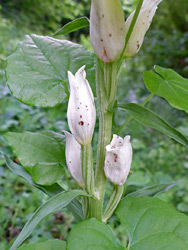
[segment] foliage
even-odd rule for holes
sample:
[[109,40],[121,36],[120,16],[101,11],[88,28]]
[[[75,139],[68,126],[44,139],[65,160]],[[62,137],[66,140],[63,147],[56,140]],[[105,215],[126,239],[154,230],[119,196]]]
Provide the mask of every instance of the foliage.
[[162,248],[166,250],[186,249],[188,246],[188,242],[187,238],[188,234],[187,228],[188,224],[188,219],[185,215],[178,213],[170,206],[164,202],[157,198],[143,197],[136,198],[132,197],[129,197],[122,200],[116,212],[118,217],[120,221],[126,228],[128,232],[130,241],[129,242],[129,249],[134,250],[144,249],[149,249],[154,250],[158,248]]

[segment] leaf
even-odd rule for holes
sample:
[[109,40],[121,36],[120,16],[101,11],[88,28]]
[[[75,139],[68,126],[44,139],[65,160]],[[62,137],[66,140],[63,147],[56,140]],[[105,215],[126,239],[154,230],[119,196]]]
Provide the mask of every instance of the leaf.
[[34,228],[38,225],[40,221],[48,215],[55,212],[56,211],[66,207],[72,200],[79,196],[88,196],[86,192],[81,190],[73,190],[69,191],[65,191],[49,199],[48,201],[38,208],[31,218],[25,225],[21,232],[15,241],[10,249],[11,250],[13,250],[17,248],[32,232]]
[[56,183],[50,186],[45,186],[39,185],[33,182],[32,180],[32,176],[21,166],[13,162],[10,158],[5,155],[4,156],[5,160],[8,167],[12,172],[22,177],[31,184],[39,189],[45,193],[49,196],[51,197],[63,191],[63,188],[61,186]]
[[66,243],[67,242],[56,239],[52,239],[54,240],[47,240],[43,242],[35,243],[25,244],[19,248],[17,249],[20,250],[66,250]]
[[159,249],[164,250],[183,250],[188,249],[188,219],[185,215],[178,212],[172,207],[163,201],[157,198],[145,197],[127,197],[122,200],[117,208],[116,213],[120,221],[126,228],[128,232],[129,238],[129,250],[155,250]]
[[125,111],[129,113],[135,119],[142,124],[155,129],[161,132],[177,141],[182,144],[188,147],[188,139],[178,131],[169,125],[168,123],[155,113],[150,110],[139,105],[138,104],[130,103],[131,104],[127,104],[117,105]]
[[126,197],[130,196],[131,197],[149,196],[154,196],[159,193],[166,191],[178,184],[179,184],[178,180],[177,182],[173,182],[161,184],[155,185],[141,189],[134,192],[128,194]]
[[[23,178],[31,184],[45,193],[49,196],[52,197],[61,192],[65,190],[60,186],[60,185],[56,183],[52,185],[48,186],[44,186],[40,185],[37,184],[32,181],[32,176],[21,166],[13,162],[10,158],[5,155],[4,156],[5,160],[8,167],[12,172]],[[82,207],[79,201],[75,199],[76,200],[72,200],[71,203],[67,205],[67,209],[72,212],[77,222],[83,220],[83,214]]]
[[124,249],[120,246],[118,244],[115,237],[112,232],[110,228],[105,224],[93,218],[79,223],[73,227],[69,235],[67,242],[67,250],[89,250],[87,249],[94,250],[122,250]]
[[37,163],[32,169],[32,178],[35,183],[42,185],[47,185],[45,186],[51,185],[59,180],[63,175],[63,169],[62,171],[63,166],[57,163],[48,163],[50,164]]
[[146,86],[149,91],[154,94],[164,98],[168,101],[170,105],[177,109],[183,110],[187,112],[188,112],[188,79],[184,78],[171,69],[168,69],[157,66],[155,66],[154,71],[147,71],[143,73],[143,78]]
[[67,72],[69,69],[74,75],[81,66],[86,65],[87,78],[91,85],[95,86],[94,53],[86,50],[83,46],[64,40],[63,41],[46,36],[40,36],[32,34],[33,35],[26,35],[24,39],[18,46],[14,53],[8,57],[7,62],[6,72],[7,84],[12,94],[20,101],[28,105],[34,105],[44,107],[53,107],[62,102],[67,98],[68,91],[67,88]]
[[56,36],[61,35],[68,34],[77,30],[87,27],[89,27],[90,23],[88,18],[86,17],[80,17],[82,18],[78,18],[66,24],[53,35]]
[[[65,164],[65,158],[64,136],[60,134],[53,132],[49,132],[33,133],[29,132],[19,133],[9,132],[4,136],[11,146],[15,155],[16,155],[22,165],[26,168],[28,172],[30,172],[32,176],[34,181],[38,184],[46,185],[50,185],[56,182],[63,177],[63,168],[61,164]],[[47,174],[52,173],[54,174]]]

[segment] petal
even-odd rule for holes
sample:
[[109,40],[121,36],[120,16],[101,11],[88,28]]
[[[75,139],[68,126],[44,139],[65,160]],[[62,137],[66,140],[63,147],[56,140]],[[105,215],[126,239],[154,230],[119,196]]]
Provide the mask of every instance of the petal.
[[91,10],[90,15],[90,33],[91,43],[94,50],[97,56],[102,60],[106,62],[116,61],[120,55],[123,49],[125,42],[125,33],[124,18],[124,14],[120,0],[92,0]]
[[[129,173],[131,165],[132,159],[132,149],[130,141],[130,136],[127,136],[123,139],[114,134],[111,144],[106,146],[106,153],[104,171],[107,178],[111,180],[114,184],[119,185],[123,185],[125,182]],[[118,145],[117,144],[119,139],[121,139],[120,143],[124,144],[120,146]]]
[[66,150],[65,150],[67,166],[71,174],[78,184],[83,187],[83,180],[81,170],[81,147],[79,143],[75,140],[74,136],[66,131],[63,131],[65,135],[66,139]]
[[[144,0],[144,1],[137,19],[130,38],[127,45],[126,49],[124,53],[124,56],[129,57],[134,56],[140,49],[143,42],[145,33],[146,33],[149,28],[158,5],[162,0]],[[126,34],[128,31],[133,18],[135,11],[128,17],[128,18],[125,23]]]
[[96,118],[96,113],[92,91],[86,78],[86,74],[84,68],[86,67],[84,66],[79,69],[75,75],[73,77],[72,73],[68,72],[70,87],[70,95],[68,105],[67,114],[67,118],[69,126],[69,128],[71,132],[74,136],[77,141],[81,144],[84,145],[88,143],[92,140],[92,135],[93,135]]

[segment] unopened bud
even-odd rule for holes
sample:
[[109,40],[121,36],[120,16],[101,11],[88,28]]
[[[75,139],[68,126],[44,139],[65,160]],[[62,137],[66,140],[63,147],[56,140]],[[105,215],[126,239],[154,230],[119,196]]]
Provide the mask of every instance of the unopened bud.
[[69,171],[78,184],[82,187],[84,186],[81,169],[81,148],[80,144],[76,141],[73,135],[65,131],[63,131],[65,135],[66,139],[66,148],[65,152],[66,158],[67,168],[68,166]]
[[[125,51],[124,54],[125,57],[131,57],[135,55],[140,49],[144,39],[145,34],[149,28],[158,5],[162,0],[144,0],[134,27],[129,40]],[[126,34],[128,31],[133,18],[135,11],[128,17],[128,18],[125,23]]]
[[125,26],[124,15],[120,0],[92,0],[90,16],[90,33],[91,43],[96,54],[99,58],[105,62],[112,62],[117,60],[121,53],[124,47],[125,41]]
[[106,153],[104,171],[107,178],[113,183],[117,185],[123,185],[125,182],[129,173],[131,165],[132,159],[132,149],[130,141],[130,136],[127,136],[123,139],[117,135],[113,135],[113,138],[110,144],[106,146]]
[[86,78],[85,66],[83,66],[76,72],[75,76],[70,72],[68,70],[68,76],[70,88],[70,95],[68,105],[67,116],[69,128],[71,132],[75,138],[81,145],[85,145],[91,142],[95,124],[96,118],[96,113],[93,94],[89,84]]

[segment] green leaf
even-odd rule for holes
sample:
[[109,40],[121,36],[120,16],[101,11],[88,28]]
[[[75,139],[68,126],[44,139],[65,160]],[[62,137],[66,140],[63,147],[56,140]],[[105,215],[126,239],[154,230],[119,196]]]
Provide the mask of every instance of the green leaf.
[[172,127],[165,121],[159,116],[155,113],[148,109],[141,106],[137,104],[129,103],[131,104],[127,104],[117,105],[125,111],[129,113],[135,119],[142,124],[155,129],[161,132],[177,141],[182,144],[188,147],[188,139],[178,131]]
[[13,95],[22,102],[28,105],[34,105],[44,107],[52,107],[64,101],[67,97],[68,92],[67,87],[67,72],[69,69],[74,75],[81,66],[86,65],[87,78],[91,85],[95,86],[94,53],[87,51],[83,46],[64,40],[60,40],[45,36],[40,36],[32,34],[33,35],[26,35],[22,43],[20,42],[15,52],[8,57],[7,62],[6,75],[8,87]]
[[63,175],[63,166],[57,163],[48,163],[50,164],[37,163],[32,169],[31,174],[32,172],[32,178],[35,183],[42,185],[47,185],[45,186],[51,185],[59,180]]
[[117,243],[116,239],[111,230],[107,225],[93,218],[79,223],[73,227],[69,235],[67,242],[67,250],[89,250],[87,249],[96,250],[123,250],[123,248]]
[[45,186],[39,185],[33,182],[32,177],[23,167],[13,162],[10,158],[5,155],[4,156],[5,160],[8,167],[12,172],[20,176],[30,183],[31,184],[45,193],[49,196],[51,197],[63,191],[63,188],[59,185],[56,183],[50,186]]
[[179,183],[178,180],[177,182],[173,182],[161,184],[155,185],[141,189],[134,192],[128,194],[126,197],[130,196],[132,197],[149,196],[155,196],[157,194],[168,190],[176,185],[180,184]]
[[9,132],[4,136],[11,146],[15,155],[16,155],[22,165],[30,172],[32,176],[34,181],[38,184],[45,185],[50,185],[56,182],[63,177],[63,168],[62,166],[65,162],[65,158],[64,136],[60,134],[53,132],[31,133],[32,132],[17,133]]
[[[31,184],[45,193],[49,196],[52,197],[61,192],[65,190],[62,187],[56,183],[52,185],[48,186],[44,186],[40,185],[37,184],[32,181],[32,176],[21,166],[13,162],[10,158],[5,155],[4,156],[5,160],[8,167],[12,172],[23,178]],[[75,199],[76,200],[71,201],[71,203],[67,205],[67,209],[72,212],[77,222],[83,220],[83,214],[82,207],[79,201]]]
[[43,242],[35,243],[25,244],[19,248],[17,249],[20,250],[66,250],[66,243],[67,242],[56,239],[52,239],[54,240],[47,240]]
[[188,79],[182,77],[174,71],[172,69],[168,69],[157,66],[155,66],[154,71],[147,71],[143,73],[143,78],[146,86],[148,90],[154,94],[164,98],[169,102],[169,104],[175,108],[188,112]]
[[116,211],[116,213],[120,221],[126,228],[128,232],[129,238],[129,250],[155,250],[159,249],[164,250],[183,250],[188,249],[188,219],[185,215],[178,212],[172,207],[163,201],[157,198],[145,197],[127,197],[121,201]]
[[10,250],[14,250],[15,249],[31,234],[33,230],[40,222],[40,221],[48,215],[54,212],[66,207],[72,200],[79,196],[88,196],[86,192],[81,190],[72,190],[70,191],[65,191],[49,199],[48,201],[38,208],[31,218],[25,225],[21,232],[15,241],[10,249]]
[[65,25],[54,34],[54,36],[62,35],[70,33],[83,28],[88,27],[89,27],[90,23],[88,18],[86,17],[80,17],[82,18],[78,18],[70,22]]

